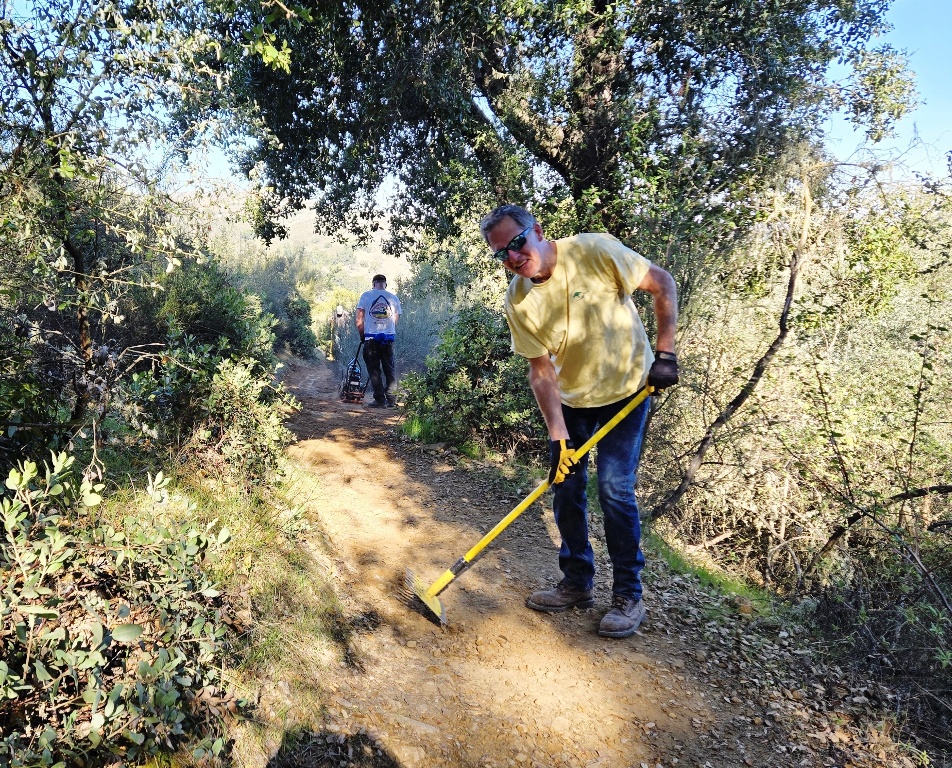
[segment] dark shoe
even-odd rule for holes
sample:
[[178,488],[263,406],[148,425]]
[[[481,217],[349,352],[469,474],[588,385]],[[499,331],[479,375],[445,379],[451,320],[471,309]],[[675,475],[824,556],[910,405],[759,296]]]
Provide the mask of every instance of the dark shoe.
[[593,589],[580,589],[568,583],[564,579],[553,588],[535,592],[525,601],[528,608],[544,612],[561,612],[574,607],[581,608],[588,608],[594,606]]
[[380,401],[374,400],[367,405],[367,407],[372,408],[382,408],[386,405],[384,401]]
[[388,398],[386,401],[386,407],[391,408],[396,408],[397,404],[396,400],[392,398]]
[[598,634],[603,637],[622,638],[628,637],[635,633],[645,617],[645,609],[641,598],[633,599],[616,595],[613,599],[611,609],[603,618],[600,624]]

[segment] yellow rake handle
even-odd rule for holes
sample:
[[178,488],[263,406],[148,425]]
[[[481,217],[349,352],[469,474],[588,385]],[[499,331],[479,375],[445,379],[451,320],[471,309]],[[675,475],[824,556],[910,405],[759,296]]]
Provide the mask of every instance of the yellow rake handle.
[[[478,541],[473,547],[426,590],[426,596],[433,597],[439,595],[453,580],[456,576],[465,571],[485,548],[506,528],[542,495],[550,486],[550,482],[546,479]],[[656,389],[650,385],[644,385],[623,408],[576,451],[576,456],[581,458],[621,421],[643,402]]]

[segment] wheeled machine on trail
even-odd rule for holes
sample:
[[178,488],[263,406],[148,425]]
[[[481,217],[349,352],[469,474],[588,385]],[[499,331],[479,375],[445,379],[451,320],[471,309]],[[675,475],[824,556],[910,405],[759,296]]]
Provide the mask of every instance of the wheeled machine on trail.
[[361,340],[354,356],[344,370],[339,387],[340,397],[344,402],[353,403],[362,403],[365,391],[369,381],[362,382],[363,373],[359,361],[360,351],[365,341]]

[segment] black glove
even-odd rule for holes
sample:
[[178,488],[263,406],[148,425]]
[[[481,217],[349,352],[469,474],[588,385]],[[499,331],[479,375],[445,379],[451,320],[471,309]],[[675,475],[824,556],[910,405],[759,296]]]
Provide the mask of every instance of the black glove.
[[662,351],[655,352],[655,359],[648,373],[647,383],[656,389],[659,390],[678,384],[679,380],[679,370],[676,354]]
[[575,448],[571,439],[550,440],[550,469],[548,480],[549,484],[557,484],[563,482],[566,477],[574,473],[578,468]]

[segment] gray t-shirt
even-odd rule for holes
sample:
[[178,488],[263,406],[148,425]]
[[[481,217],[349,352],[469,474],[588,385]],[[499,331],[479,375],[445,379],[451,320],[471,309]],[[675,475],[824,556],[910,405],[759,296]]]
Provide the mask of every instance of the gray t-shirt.
[[364,334],[366,340],[391,341],[395,340],[396,319],[401,312],[401,306],[398,297],[389,291],[377,289],[373,289],[362,293],[356,309],[364,309]]

